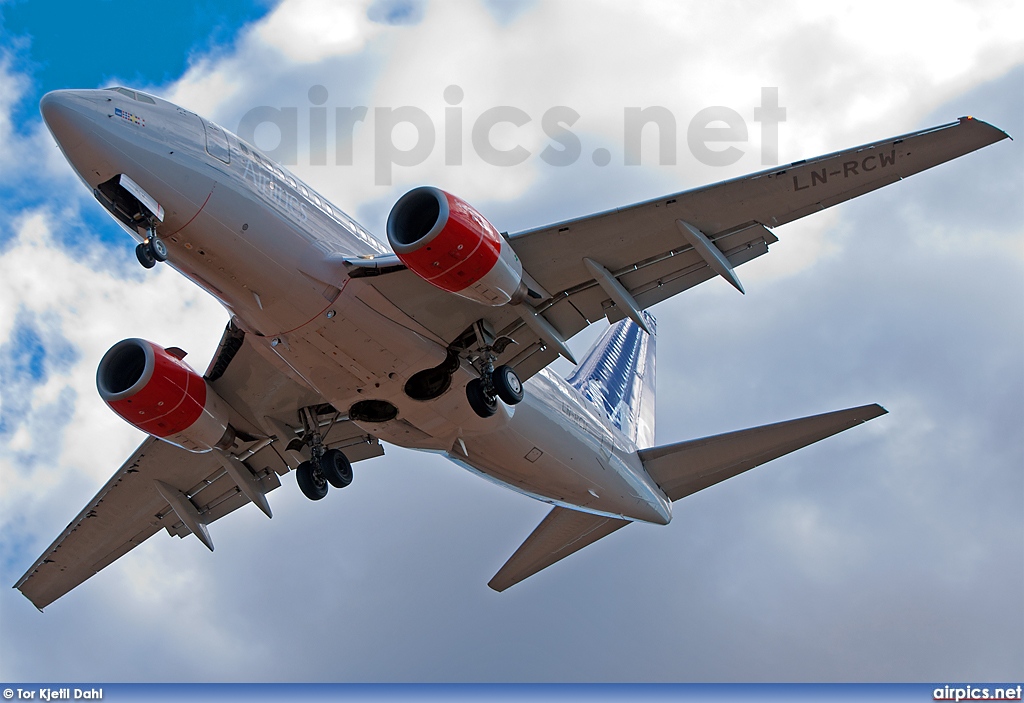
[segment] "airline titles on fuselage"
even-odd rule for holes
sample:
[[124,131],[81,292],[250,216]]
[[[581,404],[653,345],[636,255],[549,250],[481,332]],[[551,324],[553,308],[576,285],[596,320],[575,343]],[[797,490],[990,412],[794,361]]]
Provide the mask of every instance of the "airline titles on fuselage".
[[245,166],[243,172],[243,180],[250,184],[256,192],[269,202],[277,206],[301,224],[309,221],[314,211],[313,206],[348,232],[366,244],[376,253],[384,253],[387,249],[355,221],[339,210],[331,207],[325,199],[315,193],[295,178],[252,149],[243,146]]
[[278,205],[300,222],[305,222],[309,220],[309,210],[306,203],[296,194],[286,189],[283,180],[277,177],[276,173],[271,173],[261,164],[257,167],[251,158],[246,158],[243,178],[254,185],[254,189],[266,199]]

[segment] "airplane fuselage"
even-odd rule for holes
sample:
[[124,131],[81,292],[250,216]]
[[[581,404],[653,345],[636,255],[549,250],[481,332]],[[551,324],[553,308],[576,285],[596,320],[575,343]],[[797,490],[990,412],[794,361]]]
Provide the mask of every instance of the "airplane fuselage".
[[[124,174],[160,204],[165,214],[158,233],[168,250],[167,263],[218,299],[264,355],[343,413],[360,401],[381,400],[398,409],[394,418],[350,417],[365,431],[387,442],[406,447],[441,452],[466,468],[541,500],[606,515],[665,524],[671,519],[670,501],[642,467],[633,444],[612,426],[576,390],[547,370],[528,381],[524,401],[513,407],[500,404],[496,415],[484,419],[472,411],[463,390],[479,373],[462,360],[447,391],[427,401],[410,398],[405,386],[414,373],[443,364],[449,355],[446,341],[438,338],[350,273],[346,260],[387,256],[388,248],[310,187],[233,134],[172,103],[122,90],[58,91],[45,97],[41,108],[64,153],[82,179],[95,191]],[[259,409],[234,408],[256,426],[260,426]],[[137,228],[125,226],[137,240],[145,236]]]

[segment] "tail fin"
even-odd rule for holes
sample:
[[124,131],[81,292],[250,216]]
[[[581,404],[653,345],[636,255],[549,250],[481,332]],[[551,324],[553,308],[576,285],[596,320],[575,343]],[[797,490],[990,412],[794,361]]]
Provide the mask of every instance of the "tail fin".
[[598,407],[621,432],[641,449],[654,446],[655,418],[655,383],[656,321],[648,312],[642,312],[644,318],[653,334],[648,335],[629,319],[624,319],[612,325],[594,344],[567,382]]

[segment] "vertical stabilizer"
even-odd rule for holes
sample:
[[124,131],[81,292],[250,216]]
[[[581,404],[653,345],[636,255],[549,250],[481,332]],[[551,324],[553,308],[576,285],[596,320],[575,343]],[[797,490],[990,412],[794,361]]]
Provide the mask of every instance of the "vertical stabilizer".
[[648,335],[629,319],[622,320],[612,325],[594,344],[567,382],[601,410],[614,426],[641,449],[654,446],[655,418],[655,377],[656,321],[648,312],[642,312],[643,317],[653,334]]

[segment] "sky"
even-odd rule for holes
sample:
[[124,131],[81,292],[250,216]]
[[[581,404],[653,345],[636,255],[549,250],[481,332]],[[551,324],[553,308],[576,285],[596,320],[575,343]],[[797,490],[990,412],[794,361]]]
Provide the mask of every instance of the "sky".
[[[0,7],[0,582],[13,584],[142,440],[104,405],[94,390],[95,369],[106,348],[129,336],[184,348],[203,370],[228,319],[221,306],[167,266],[145,271],[134,261],[133,244],[93,199],[58,152],[35,107],[48,89],[126,84],[161,95],[240,133],[253,109],[294,107],[297,117],[296,173],[379,236],[392,204],[410,187],[433,183],[471,202],[502,231],[514,232],[758,171],[773,162],[755,115],[765,88],[776,89],[786,117],[777,127],[779,164],[975,115],[1017,137],[777,230],[770,253],[738,269],[747,295],[716,279],[654,307],[659,333],[657,443],[662,444],[873,402],[890,414],[678,502],[670,526],[632,525],[499,595],[485,584],[547,512],[547,506],[481,480],[437,456],[388,447],[385,457],[356,464],[354,484],[316,504],[302,498],[291,475],[270,496],[274,519],[249,506],[210,526],[218,551],[161,533],[40,613],[17,590],[0,588],[0,681],[569,681],[1021,681],[1024,673],[1024,169],[1020,138],[1024,133],[1024,8],[1013,2],[935,2],[924,15],[915,3],[457,2],[287,0],[219,5],[106,0],[54,13],[49,4],[4,1]],[[708,166],[690,149],[685,135],[698,112],[714,107],[734,110],[748,130],[734,163]],[[674,118],[678,139],[668,160],[646,131],[638,164],[626,165],[626,109],[661,106]],[[517,166],[495,166],[472,146],[472,128],[488,108],[517,108],[529,121],[494,127],[492,144],[528,152]],[[366,105],[366,120],[328,133],[327,165],[312,164],[309,110],[321,104],[331,114]],[[561,147],[544,127],[545,113],[575,110],[580,157],[559,166],[541,157]],[[378,122],[411,105],[437,126],[432,150],[413,125]],[[252,137],[267,152],[280,146],[277,128],[260,123]],[[601,323],[571,341],[578,357],[603,327]]]

